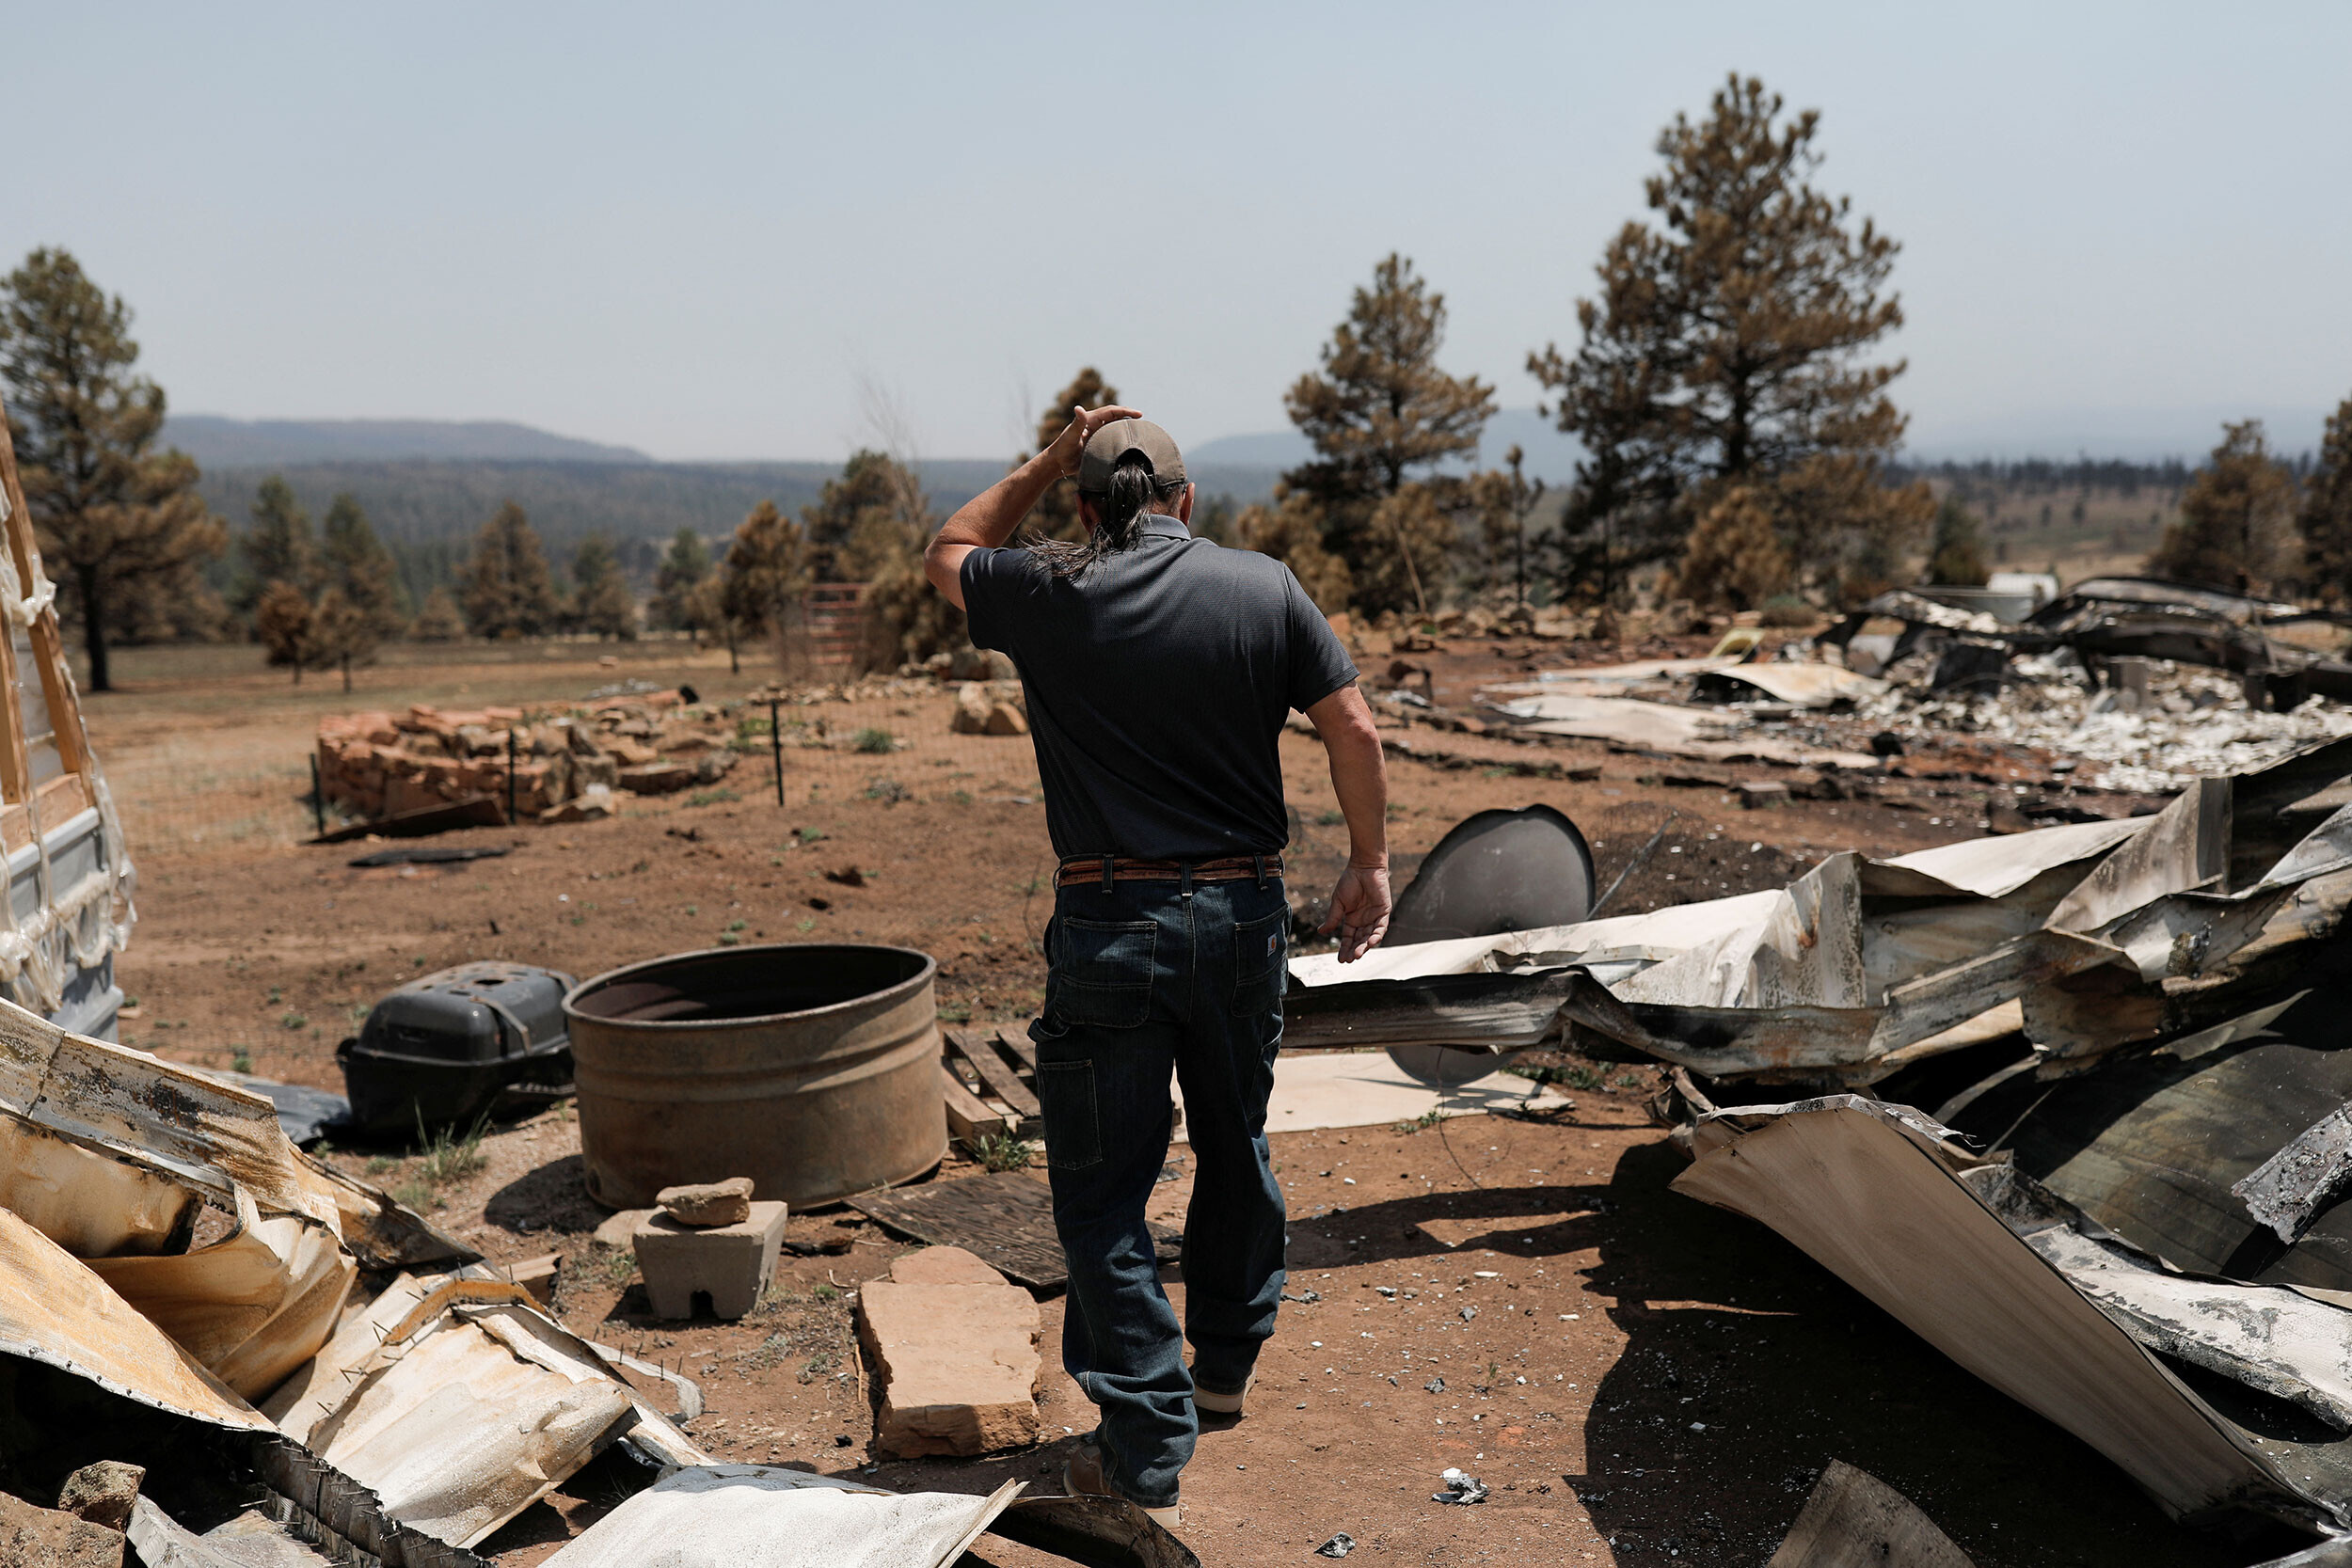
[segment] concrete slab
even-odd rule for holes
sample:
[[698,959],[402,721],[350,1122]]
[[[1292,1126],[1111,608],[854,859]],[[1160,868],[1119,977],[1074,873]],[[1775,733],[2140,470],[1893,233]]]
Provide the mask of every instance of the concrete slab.
[[898,1259],[889,1276],[866,1283],[859,1291],[857,1321],[862,1346],[873,1361],[882,1403],[875,1442],[882,1450],[903,1457],[934,1454],[974,1455],[1034,1443],[1041,1429],[1036,1397],[1042,1378],[1041,1312],[1036,1300],[963,1248],[930,1247]]
[[[1570,1099],[1549,1086],[1498,1070],[1442,1093],[1406,1073],[1383,1052],[1340,1052],[1280,1056],[1276,1060],[1267,1123],[1268,1132],[1306,1131],[1415,1121],[1433,1110],[1446,1117],[1561,1106]],[[1173,1141],[1185,1141],[1181,1123]]]
[[594,1231],[592,1239],[595,1243],[620,1250],[630,1248],[637,1227],[658,1211],[651,1209],[634,1209],[620,1211],[607,1217]]

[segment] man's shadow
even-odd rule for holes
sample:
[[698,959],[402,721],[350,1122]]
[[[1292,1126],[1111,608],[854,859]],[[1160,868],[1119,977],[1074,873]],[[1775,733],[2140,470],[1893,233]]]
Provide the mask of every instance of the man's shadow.
[[1663,1140],[1629,1149],[1603,1182],[1431,1193],[1291,1221],[1293,1276],[1343,1262],[1422,1262],[1482,1251],[1536,1259],[1597,1249],[1583,1279],[1626,1341],[1594,1390],[1582,1434],[1583,1465],[1560,1475],[1622,1564],[1764,1564],[1785,1535],[1822,1467],[1836,1458],[1867,1470],[1913,1500],[1980,1564],[2134,1562],[2137,1568],[2233,1568],[2265,1555],[2173,1525],[2122,1471],[2087,1445],[1981,1382],[1762,1225],[1667,1190],[1688,1162]]

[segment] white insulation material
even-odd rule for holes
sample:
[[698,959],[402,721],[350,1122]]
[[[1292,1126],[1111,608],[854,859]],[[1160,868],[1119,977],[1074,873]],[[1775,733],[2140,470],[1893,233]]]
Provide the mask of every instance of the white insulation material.
[[712,1465],[683,1468],[625,1502],[550,1558],[544,1568],[942,1568],[957,1560],[1025,1484],[1009,1481],[988,1497],[934,1493],[900,1495],[812,1473],[757,1465]]

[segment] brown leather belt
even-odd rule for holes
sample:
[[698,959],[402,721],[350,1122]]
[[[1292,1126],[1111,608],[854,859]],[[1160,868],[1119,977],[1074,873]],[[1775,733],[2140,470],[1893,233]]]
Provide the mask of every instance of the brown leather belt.
[[1252,879],[1261,881],[1282,877],[1282,864],[1279,854],[1230,857],[1195,863],[1079,856],[1060,863],[1056,880],[1057,887],[1096,883],[1107,891],[1115,881],[1148,880],[1189,883]]

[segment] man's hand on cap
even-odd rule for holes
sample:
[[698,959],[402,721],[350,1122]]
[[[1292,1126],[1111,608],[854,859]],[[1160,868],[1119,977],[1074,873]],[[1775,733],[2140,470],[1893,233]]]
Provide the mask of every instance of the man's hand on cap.
[[1122,405],[1110,405],[1092,410],[1073,405],[1070,421],[1046,451],[1065,478],[1078,473],[1085,444],[1096,432],[1118,420],[1142,417],[1139,410]]

